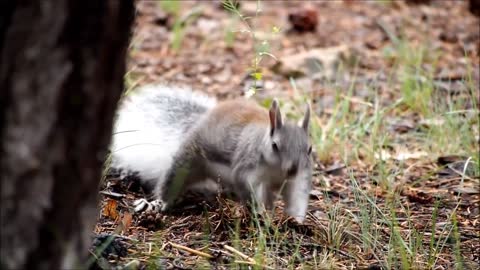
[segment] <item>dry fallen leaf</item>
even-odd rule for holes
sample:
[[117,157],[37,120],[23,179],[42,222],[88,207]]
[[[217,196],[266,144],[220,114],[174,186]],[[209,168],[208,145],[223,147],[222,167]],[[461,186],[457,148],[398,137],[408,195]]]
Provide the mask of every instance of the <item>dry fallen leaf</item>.
[[121,221],[122,229],[122,233],[126,233],[129,229],[132,223],[132,217],[133,217],[131,213],[129,212],[124,212]]
[[318,22],[318,14],[317,10],[311,7],[303,7],[305,8],[296,9],[289,12],[288,19],[292,27],[295,31],[302,32],[315,32]]
[[315,48],[302,52],[294,54],[285,55],[279,58],[271,68],[276,73],[288,77],[292,77],[299,78],[308,75],[312,76],[316,74],[322,74],[327,78],[332,78],[334,77],[339,66],[348,62],[348,61],[352,56],[352,49],[347,45],[338,45],[340,46],[321,48]]
[[103,211],[103,215],[110,218],[114,220],[117,219],[118,215],[117,206],[118,204],[116,200],[111,199],[107,199],[106,205],[104,207]]
[[462,194],[480,194],[480,190],[478,188],[472,187],[468,187],[456,186],[458,187],[454,187],[453,190],[455,193]]
[[444,155],[446,156],[441,156],[437,158],[437,163],[440,165],[445,165],[453,163],[455,163],[467,160],[468,158],[468,157],[457,155]]
[[429,194],[425,192],[419,190],[411,189],[405,189],[402,191],[402,195],[406,195],[409,200],[409,201],[418,203],[425,204],[432,203],[433,201],[433,197]]

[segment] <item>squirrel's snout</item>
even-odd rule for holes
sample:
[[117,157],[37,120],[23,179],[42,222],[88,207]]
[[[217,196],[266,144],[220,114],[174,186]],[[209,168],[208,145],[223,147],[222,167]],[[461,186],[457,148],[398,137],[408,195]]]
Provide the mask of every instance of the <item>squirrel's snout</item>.
[[296,164],[292,164],[294,165],[291,165],[289,169],[287,171],[287,176],[289,177],[293,176],[297,173],[298,167]]
[[298,162],[289,161],[287,162],[283,162],[282,167],[282,171],[285,172],[287,177],[291,177],[295,175],[297,175],[296,174],[298,170]]

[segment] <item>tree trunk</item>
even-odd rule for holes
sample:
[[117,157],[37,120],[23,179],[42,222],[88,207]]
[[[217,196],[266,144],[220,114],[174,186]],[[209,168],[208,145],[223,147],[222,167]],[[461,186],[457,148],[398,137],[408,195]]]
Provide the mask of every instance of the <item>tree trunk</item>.
[[471,13],[477,16],[480,16],[480,0],[469,0],[469,9]]
[[84,261],[97,213],[97,191],[103,162],[110,140],[114,111],[122,90],[126,55],[134,11],[133,0],[9,0],[0,4],[0,129],[1,227],[1,269],[69,269],[81,267]]

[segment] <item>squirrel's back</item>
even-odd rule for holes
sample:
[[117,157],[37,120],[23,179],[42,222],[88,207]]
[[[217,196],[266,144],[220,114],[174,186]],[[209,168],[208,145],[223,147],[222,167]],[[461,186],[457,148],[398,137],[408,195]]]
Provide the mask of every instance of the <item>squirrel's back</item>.
[[141,179],[146,182],[161,179],[166,171],[171,165],[173,156],[178,150],[187,132],[212,108],[216,105],[216,100],[204,94],[176,86],[148,85],[136,90],[124,98],[117,112],[117,118],[115,123],[111,149],[112,154],[111,167],[119,169],[138,173]]

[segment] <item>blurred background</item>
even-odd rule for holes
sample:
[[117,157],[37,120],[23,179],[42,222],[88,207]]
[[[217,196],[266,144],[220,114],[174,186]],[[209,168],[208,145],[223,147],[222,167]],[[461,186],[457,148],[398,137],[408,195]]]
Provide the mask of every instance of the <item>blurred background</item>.
[[[407,1],[366,1],[347,0],[341,1],[239,1],[236,10],[231,10],[220,1],[138,1],[135,34],[131,44],[129,67],[131,77],[130,83],[141,83],[155,81],[164,81],[188,84],[222,97],[242,95],[248,82],[256,52],[267,52],[276,58],[265,56],[259,65],[262,73],[261,87],[277,95],[287,95],[291,88],[289,79],[292,75],[306,92],[315,92],[315,96],[323,96],[328,89],[325,80],[335,81],[346,92],[354,71],[359,84],[374,80],[379,88],[397,88],[382,83],[399,64],[411,65],[432,76],[437,81],[453,81],[468,77],[468,64],[471,68],[471,75],[478,79],[479,30],[478,19],[469,10],[469,3],[465,1],[431,1],[427,0]],[[354,93],[361,95],[361,86],[354,88]]]
[[[272,97],[285,98],[295,105],[298,100],[310,99],[318,116],[319,136],[318,146],[327,153],[321,159],[328,162],[345,154],[329,151],[336,145],[349,145],[348,139],[340,139],[337,135],[344,132],[331,131],[333,122],[340,125],[362,120],[346,114],[339,115],[339,107],[347,108],[349,113],[371,115],[375,113],[374,106],[385,109],[394,106],[382,119],[386,126],[403,132],[413,129],[419,124],[426,125],[439,124],[441,114],[450,111],[466,110],[469,118],[468,127],[473,133],[471,139],[478,137],[478,122],[472,109],[478,107],[480,32],[478,14],[478,1],[437,1],[433,0],[387,1],[365,1],[346,0],[338,1],[138,1],[134,35],[130,47],[126,83],[128,88],[152,82],[184,84],[224,99],[247,95],[267,104]],[[463,146],[452,146],[452,151],[461,152],[472,148],[471,143]],[[295,118],[299,111],[292,104],[291,115]],[[449,151],[448,147],[439,149],[441,153]],[[436,125],[441,130],[447,127]]]

